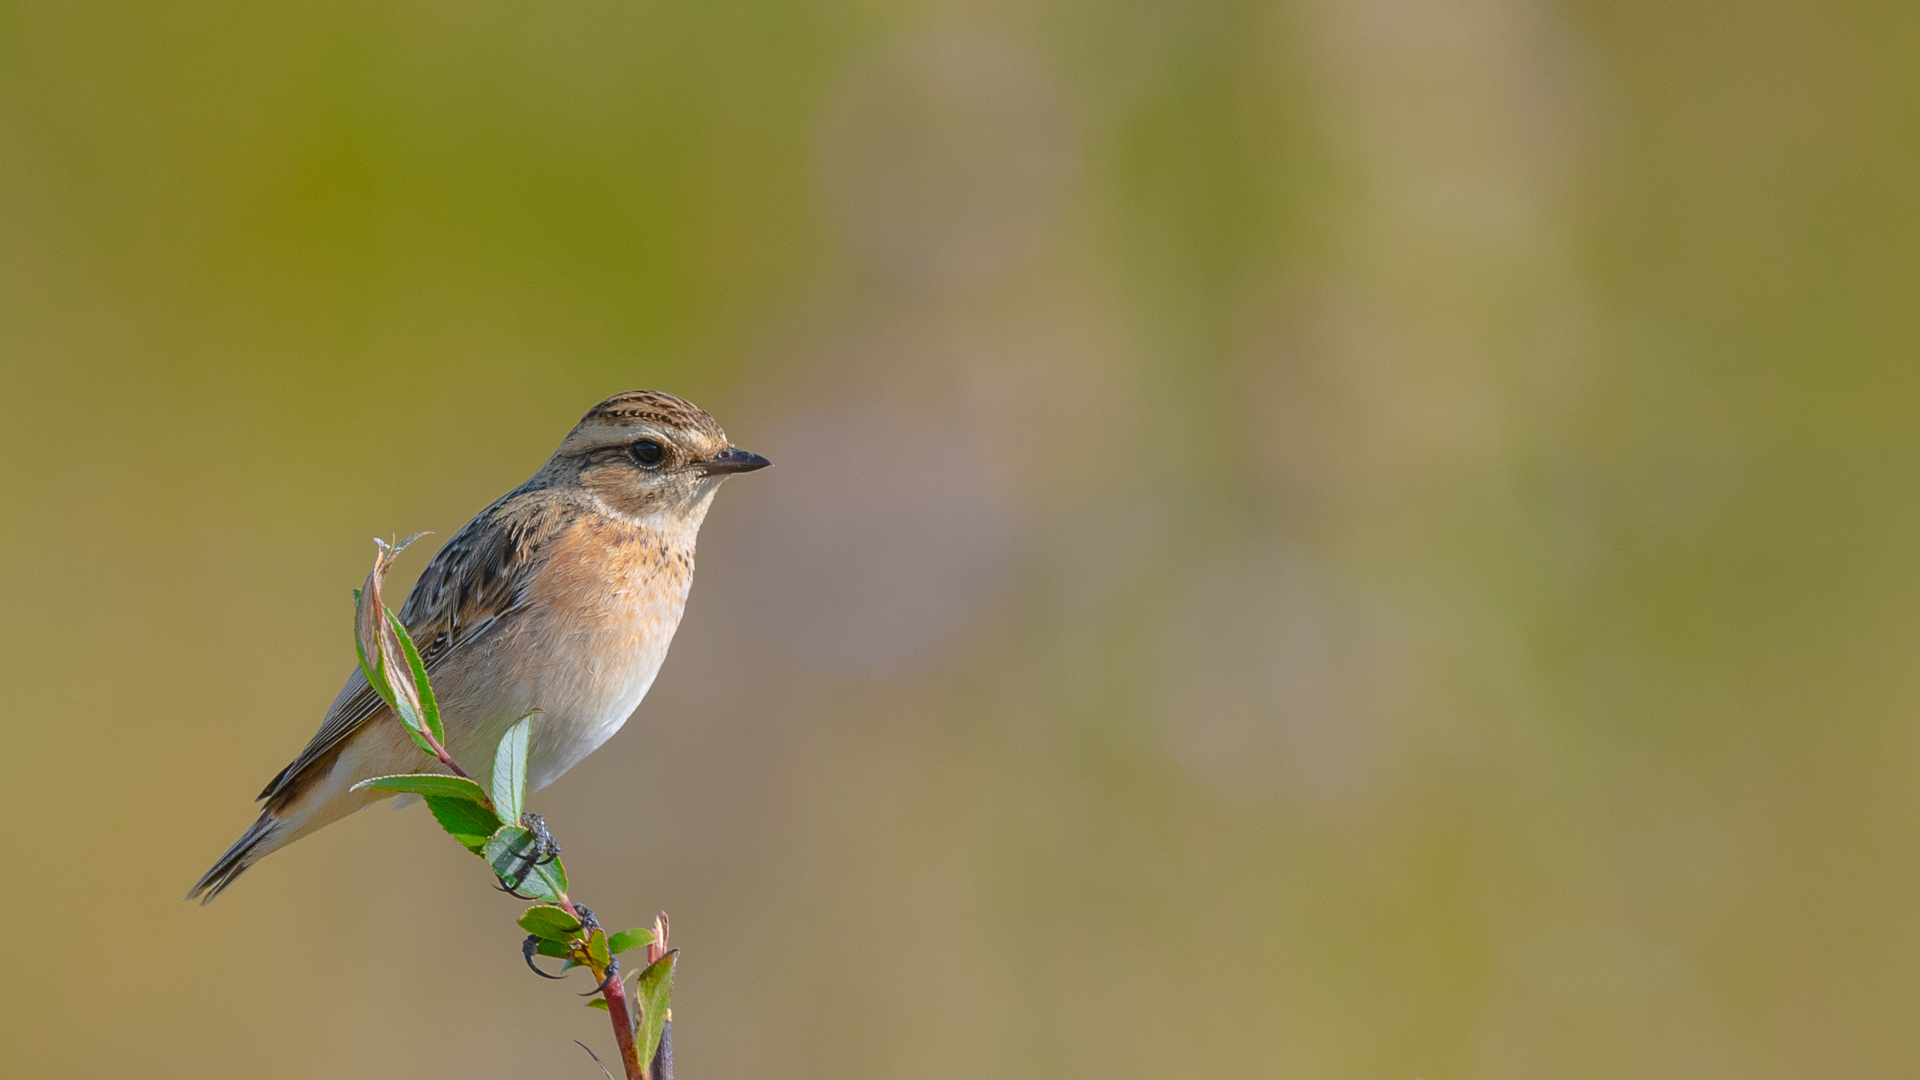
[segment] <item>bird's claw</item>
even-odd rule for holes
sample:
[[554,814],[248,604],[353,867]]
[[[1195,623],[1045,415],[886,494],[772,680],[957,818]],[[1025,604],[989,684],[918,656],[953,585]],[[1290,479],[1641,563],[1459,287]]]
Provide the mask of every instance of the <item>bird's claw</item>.
[[513,880],[513,884],[507,884],[507,878],[498,874],[492,874],[499,879],[499,884],[492,887],[516,899],[541,899],[537,896],[529,896],[512,887],[521,882],[517,875]]
[[565,976],[549,973],[538,967],[534,959],[541,939],[536,935],[528,935],[523,944],[523,956],[528,967],[537,975],[550,980],[563,980]]
[[605,977],[593,990],[578,996],[592,996],[604,993],[620,976],[619,962],[617,957],[610,957]]
[[526,811],[521,818],[521,825],[531,834],[532,842],[519,858],[518,863],[510,874],[495,874],[499,880],[501,890],[520,899],[529,900],[540,899],[518,892],[518,886],[525,881],[525,876],[534,868],[554,862],[560,854],[561,849],[540,815]]

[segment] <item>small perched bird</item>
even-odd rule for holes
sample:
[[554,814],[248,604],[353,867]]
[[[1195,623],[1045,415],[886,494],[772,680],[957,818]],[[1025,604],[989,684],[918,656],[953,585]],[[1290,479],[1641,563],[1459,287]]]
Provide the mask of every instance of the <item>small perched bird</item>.
[[[697,533],[719,486],[730,475],[767,467],[768,460],[732,445],[712,416],[679,397],[659,391],[633,391],[612,396],[589,410],[539,472],[477,515],[434,556],[398,615],[419,647],[442,708],[450,755],[483,786],[488,783],[494,746],[516,720],[535,709],[527,778],[529,789],[545,787],[600,746],[622,726],[654,681],[683,612],[691,581]],[[383,775],[444,770],[416,748],[403,725],[357,671],[350,675],[309,745],[263,790],[261,815],[201,879],[187,896],[209,902],[264,855],[391,794],[349,790],[360,781]]]

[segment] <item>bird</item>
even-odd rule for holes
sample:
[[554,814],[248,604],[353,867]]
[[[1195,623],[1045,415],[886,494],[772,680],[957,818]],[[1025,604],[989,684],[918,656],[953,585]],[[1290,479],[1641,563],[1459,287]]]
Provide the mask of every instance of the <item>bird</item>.
[[[528,791],[545,787],[602,745],[623,726],[654,682],[682,616],[692,579],[697,534],[720,484],[734,474],[767,468],[769,460],[733,445],[709,413],[670,392],[641,390],[612,395],[589,410],[538,472],[476,515],[434,555],[398,613],[420,652],[440,703],[451,757],[485,787],[489,781],[493,748],[512,724],[536,709],[526,766]],[[259,817],[198,881],[186,898],[208,904],[261,858],[392,793],[351,789],[361,781],[384,775],[444,770],[416,748],[403,724],[356,669],[348,678],[310,742],[261,792]]]

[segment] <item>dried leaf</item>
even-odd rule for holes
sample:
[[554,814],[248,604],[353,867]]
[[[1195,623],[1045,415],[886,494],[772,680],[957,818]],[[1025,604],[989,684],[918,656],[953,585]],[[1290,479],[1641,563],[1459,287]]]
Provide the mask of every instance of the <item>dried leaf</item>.
[[439,708],[422,659],[410,634],[396,615],[389,611],[388,620],[402,650],[425,728],[432,733],[434,740],[444,747],[446,738]]
[[381,590],[394,558],[409,544],[426,533],[417,533],[395,545],[375,538],[377,549],[376,560],[361,589],[356,594],[356,649],[363,675],[374,690],[400,718],[414,740],[425,753],[435,752],[421,733],[427,730],[418,685],[413,677],[396,677],[396,672],[411,674],[411,665],[393,627],[396,620],[385,606]]

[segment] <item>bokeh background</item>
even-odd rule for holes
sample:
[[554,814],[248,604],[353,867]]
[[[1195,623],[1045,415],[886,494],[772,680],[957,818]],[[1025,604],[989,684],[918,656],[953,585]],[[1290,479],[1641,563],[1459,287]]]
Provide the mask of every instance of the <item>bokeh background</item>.
[[8,1075],[196,1077],[598,1076],[573,1037],[610,1050],[603,1016],[521,968],[513,905],[417,811],[364,813],[272,857],[206,910],[179,897],[252,816],[250,797],[307,739],[350,664],[350,598],[380,534],[453,530],[536,467],[589,404],[634,386],[681,391],[780,467],[727,485],[709,522],[688,619],[654,692],[619,738],[540,797],[586,899],[622,926],[668,908],[685,955],[676,999],[678,1067],[686,1078],[1888,1078],[1920,1067],[1920,6],[1855,0],[1080,0],[136,3],[0,2],[0,742],[9,865],[0,1030]]

